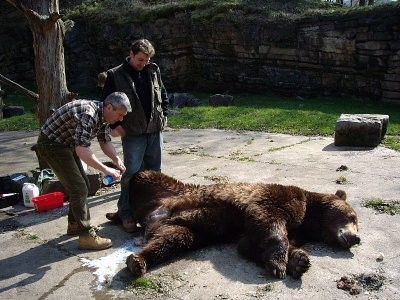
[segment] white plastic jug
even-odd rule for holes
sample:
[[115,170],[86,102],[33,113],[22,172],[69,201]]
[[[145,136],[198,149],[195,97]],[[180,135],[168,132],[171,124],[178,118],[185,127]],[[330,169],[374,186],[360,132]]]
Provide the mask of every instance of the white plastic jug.
[[39,196],[39,190],[37,186],[35,184],[31,183],[24,183],[23,186],[22,190],[24,205],[27,207],[34,207],[34,205],[32,202],[32,198]]

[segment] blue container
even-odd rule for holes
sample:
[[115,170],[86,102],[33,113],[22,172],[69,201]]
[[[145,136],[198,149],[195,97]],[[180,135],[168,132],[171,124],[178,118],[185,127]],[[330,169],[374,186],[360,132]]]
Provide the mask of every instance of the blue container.
[[109,185],[113,183],[113,179],[112,176],[108,175],[107,175],[105,176],[104,176],[102,181],[104,185]]

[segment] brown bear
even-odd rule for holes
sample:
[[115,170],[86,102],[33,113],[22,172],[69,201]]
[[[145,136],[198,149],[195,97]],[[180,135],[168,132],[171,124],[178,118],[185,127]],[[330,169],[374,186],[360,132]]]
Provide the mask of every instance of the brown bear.
[[152,171],[144,171],[138,173],[132,180],[130,188],[134,191],[134,200],[131,205],[137,221],[145,228],[145,244],[139,252],[129,255],[126,261],[127,266],[134,276],[142,276],[149,269],[182,253],[216,243],[238,240],[238,250],[240,254],[256,262],[260,263],[276,277],[283,278],[288,274],[295,278],[299,278],[310,268],[310,261],[307,253],[298,247],[308,241],[321,241],[347,249],[360,242],[356,213],[346,200],[346,192],[339,190],[334,195],[307,191],[298,187],[275,184],[253,183],[236,183],[203,185],[185,184],[160,172]]

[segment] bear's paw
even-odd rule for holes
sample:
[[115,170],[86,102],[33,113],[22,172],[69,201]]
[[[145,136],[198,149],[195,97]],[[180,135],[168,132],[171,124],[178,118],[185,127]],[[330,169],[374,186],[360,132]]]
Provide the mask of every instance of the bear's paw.
[[272,273],[274,277],[281,279],[284,279],[286,276],[286,267],[285,263],[281,262],[279,263],[275,261],[272,261],[267,264],[267,269],[271,270]]
[[307,272],[311,265],[310,260],[307,253],[304,250],[300,249],[294,249],[289,255],[289,257],[287,267],[287,273],[296,279],[300,278],[305,272]]
[[144,259],[141,257],[135,254],[132,254],[127,257],[126,262],[127,267],[130,271],[135,277],[140,277],[144,275],[146,273],[147,269],[146,263]]

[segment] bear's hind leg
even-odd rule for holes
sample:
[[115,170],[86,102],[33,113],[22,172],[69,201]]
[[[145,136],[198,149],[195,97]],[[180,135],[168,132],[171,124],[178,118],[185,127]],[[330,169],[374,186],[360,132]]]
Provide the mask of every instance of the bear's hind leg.
[[289,252],[287,268],[286,272],[294,278],[297,279],[299,278],[310,268],[311,264],[308,255],[305,250],[290,245],[289,248]]
[[195,234],[187,227],[175,225],[168,225],[164,224],[164,225],[159,226],[152,236],[144,246],[138,253],[134,253],[128,256],[126,260],[127,267],[135,277],[139,277],[145,274],[148,268],[150,268],[167,260],[177,255],[193,248],[195,244]]

